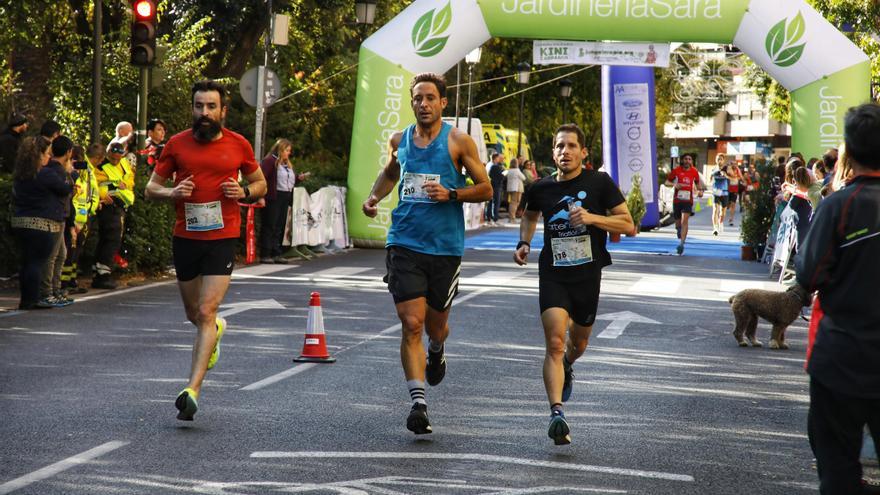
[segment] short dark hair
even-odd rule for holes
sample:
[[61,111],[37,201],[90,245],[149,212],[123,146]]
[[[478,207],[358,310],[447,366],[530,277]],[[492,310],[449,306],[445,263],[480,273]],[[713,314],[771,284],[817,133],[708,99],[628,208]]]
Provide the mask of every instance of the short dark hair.
[[196,82],[192,87],[191,98],[191,102],[194,102],[194,97],[197,92],[208,92],[215,91],[219,93],[221,104],[221,108],[227,106],[227,92],[224,86],[213,80],[208,79]]
[[493,161],[501,155],[501,154],[497,152],[493,152],[491,155],[491,160]]
[[44,122],[41,127],[40,131],[40,135],[47,138],[51,138],[55,134],[60,132],[61,128],[60,124],[55,121],[50,119]]
[[62,135],[57,137],[56,139],[52,141],[52,153],[53,157],[62,157],[65,155],[73,148],[74,144],[68,137]]
[[553,141],[554,147],[556,143],[556,137],[560,132],[572,133],[576,134],[579,145],[583,148],[586,148],[586,138],[584,133],[578,125],[569,123],[571,124],[564,124],[558,127],[554,133]]
[[880,133],[880,105],[873,103],[867,103],[849,109],[844,118],[844,137],[848,158],[862,166],[874,170],[880,169],[880,142],[877,138]]
[[414,87],[421,82],[429,82],[435,85],[441,98],[445,98],[447,93],[446,89],[446,81],[443,75],[429,72],[426,72],[415,75],[413,79],[410,88],[410,92],[412,97]]
[[148,131],[153,131],[157,125],[160,125],[167,130],[169,128],[168,127],[165,122],[161,119],[157,118],[153,118],[148,121],[146,129]]
[[826,152],[822,157],[822,162],[823,160],[825,170],[828,171],[833,170],[835,166],[837,160],[831,152]]
[[86,151],[86,156],[90,158],[102,157],[106,154],[106,149],[104,145],[100,142],[96,142],[89,145]]

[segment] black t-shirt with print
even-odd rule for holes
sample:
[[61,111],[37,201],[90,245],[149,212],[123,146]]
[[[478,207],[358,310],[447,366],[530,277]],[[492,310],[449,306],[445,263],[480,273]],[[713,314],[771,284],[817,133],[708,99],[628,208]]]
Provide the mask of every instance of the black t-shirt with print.
[[591,225],[572,228],[569,224],[568,208],[570,203],[578,204],[592,214],[606,216],[608,211],[624,202],[624,198],[618,187],[606,173],[593,170],[584,170],[576,178],[558,183],[555,176],[546,177],[537,182],[530,188],[523,201],[529,211],[540,211],[544,219],[544,246],[539,259],[539,271],[541,276],[556,280],[569,281],[597,276],[600,269],[611,264],[611,258],[606,248],[607,231]]

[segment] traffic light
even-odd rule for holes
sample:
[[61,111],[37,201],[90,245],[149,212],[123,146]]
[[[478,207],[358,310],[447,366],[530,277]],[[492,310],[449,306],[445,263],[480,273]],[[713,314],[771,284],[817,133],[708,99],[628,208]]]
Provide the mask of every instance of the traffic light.
[[134,0],[132,5],[133,15],[133,20],[131,30],[131,44],[130,48],[131,64],[135,66],[148,67],[154,65],[156,57],[156,46],[157,26],[156,5],[153,0]]

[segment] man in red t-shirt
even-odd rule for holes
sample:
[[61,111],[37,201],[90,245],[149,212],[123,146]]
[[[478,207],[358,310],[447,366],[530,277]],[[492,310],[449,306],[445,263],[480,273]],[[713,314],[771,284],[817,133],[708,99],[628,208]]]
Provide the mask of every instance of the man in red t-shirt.
[[667,176],[666,185],[674,188],[673,212],[676,224],[677,235],[680,240],[676,250],[679,255],[683,253],[685,241],[687,237],[689,217],[693,214],[693,206],[695,190],[698,197],[702,197],[704,187],[699,174],[694,166],[694,159],[692,154],[684,154],[681,160],[680,166],[674,168]]
[[[146,188],[147,199],[174,201],[177,215],[173,236],[173,258],[179,286],[187,317],[198,329],[188,386],[178,395],[175,405],[179,411],[178,419],[191,421],[198,408],[197,399],[206,372],[213,367],[219,356],[219,343],[226,326],[225,319],[217,317],[217,311],[229,287],[241,222],[238,200],[260,198],[266,193],[266,182],[249,143],[244,137],[221,126],[227,112],[226,89],[214,81],[200,81],[192,87],[193,127],[172,137],[168,142]],[[236,181],[240,172],[249,184],[243,187]],[[174,187],[164,187],[168,179],[173,179]]]

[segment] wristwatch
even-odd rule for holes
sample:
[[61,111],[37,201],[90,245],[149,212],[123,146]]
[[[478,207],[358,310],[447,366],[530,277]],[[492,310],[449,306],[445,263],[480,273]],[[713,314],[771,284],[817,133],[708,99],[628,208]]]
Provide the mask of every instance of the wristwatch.
[[448,194],[449,192],[449,201],[457,201],[458,196],[457,193],[456,189],[449,189]]

